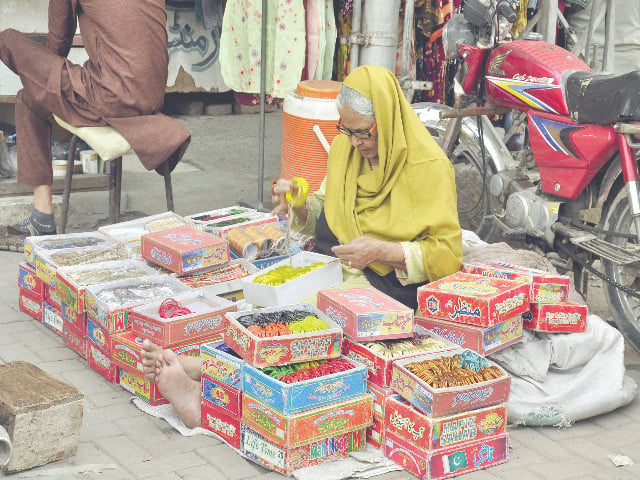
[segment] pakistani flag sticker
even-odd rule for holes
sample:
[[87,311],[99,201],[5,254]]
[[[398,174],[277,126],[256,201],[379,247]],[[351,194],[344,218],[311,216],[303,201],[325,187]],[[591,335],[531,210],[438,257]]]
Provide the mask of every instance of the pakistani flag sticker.
[[444,473],[453,473],[459,470],[467,468],[468,464],[465,450],[461,450],[453,453],[449,455],[444,455],[442,458]]

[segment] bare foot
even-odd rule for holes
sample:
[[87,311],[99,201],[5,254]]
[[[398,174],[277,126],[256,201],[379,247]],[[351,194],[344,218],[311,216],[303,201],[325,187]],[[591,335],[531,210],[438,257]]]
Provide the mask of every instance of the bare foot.
[[162,359],[162,355],[163,349],[153,343],[147,339],[144,339],[142,345],[143,348],[142,357],[143,370],[146,378],[153,382],[156,382],[163,364]]
[[190,378],[181,365],[177,355],[172,351],[167,349],[162,351],[162,367],[156,375],[156,384],[159,391],[172,405],[178,415],[188,428],[194,428],[201,425],[201,383]]

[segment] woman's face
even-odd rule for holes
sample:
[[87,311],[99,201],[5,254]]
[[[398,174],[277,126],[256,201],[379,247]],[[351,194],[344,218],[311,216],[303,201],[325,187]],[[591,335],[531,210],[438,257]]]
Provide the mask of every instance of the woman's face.
[[[353,132],[370,132],[376,123],[368,117],[358,114],[347,108],[339,109],[340,121],[341,125],[346,129]],[[374,165],[378,165],[378,134],[377,129],[374,129],[370,138],[363,139],[358,138],[354,135],[348,135],[352,146],[358,149],[363,157],[367,159]]]

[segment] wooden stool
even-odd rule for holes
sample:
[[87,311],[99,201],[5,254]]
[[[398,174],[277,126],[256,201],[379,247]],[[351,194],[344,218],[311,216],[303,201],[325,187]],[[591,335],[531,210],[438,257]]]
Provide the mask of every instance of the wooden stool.
[[20,361],[0,365],[0,423],[7,431],[11,440],[11,456],[5,468],[8,473],[21,471],[74,455],[78,446],[83,417],[84,394],[75,387],[56,378],[31,363]]
[[[120,213],[122,164],[122,156],[131,150],[131,147],[126,139],[110,126],[88,127],[74,127],[53,114],[55,122],[73,135],[70,142],[63,193],[61,223],[58,229],[58,233],[65,233],[67,222],[76,145],[79,137],[96,152],[103,162],[110,162],[109,197],[109,220],[111,224],[118,222]],[[165,183],[165,192],[168,211],[173,211],[174,207],[169,160],[166,160],[160,167]]]

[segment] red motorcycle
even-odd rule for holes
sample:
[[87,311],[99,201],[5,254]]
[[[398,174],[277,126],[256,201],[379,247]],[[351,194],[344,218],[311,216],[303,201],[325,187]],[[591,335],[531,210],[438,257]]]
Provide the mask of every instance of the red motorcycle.
[[[560,271],[573,273],[577,290],[586,293],[589,278],[596,276],[603,280],[610,309],[619,329],[630,343],[640,352],[640,206],[638,165],[640,145],[633,137],[640,134],[640,126],[633,123],[640,120],[640,71],[617,75],[596,74],[579,58],[559,46],[537,39],[501,40],[510,26],[503,18],[513,23],[520,2],[516,0],[465,0],[462,13],[454,15],[445,26],[443,40],[447,57],[457,70],[456,77],[460,91],[454,109],[440,104],[420,103],[413,105],[423,123],[440,142],[456,169],[460,221],[464,229],[475,231],[483,240],[494,241],[500,239],[524,241],[545,253]],[[513,123],[502,136],[489,117],[512,115]],[[515,133],[524,138],[522,149],[511,153],[504,142]]]

